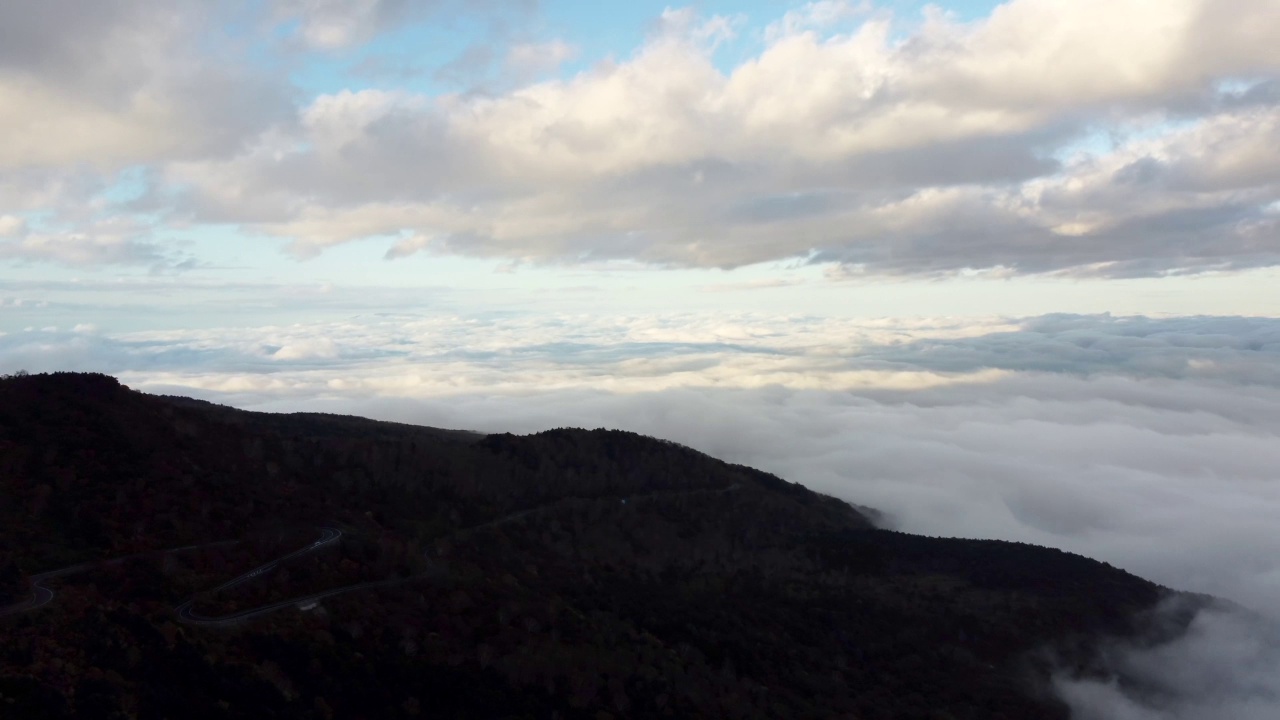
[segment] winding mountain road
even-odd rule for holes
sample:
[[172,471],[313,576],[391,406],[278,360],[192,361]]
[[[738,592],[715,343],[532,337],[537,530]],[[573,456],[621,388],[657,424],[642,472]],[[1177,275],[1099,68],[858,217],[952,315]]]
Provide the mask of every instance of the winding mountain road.
[[[192,598],[175,608],[181,622],[192,624],[223,625],[238,622],[290,606],[318,600],[333,595],[379,585],[388,584],[388,580],[347,586],[287,600],[223,616],[214,617],[197,614],[192,608],[196,598]],[[321,537],[312,543],[290,553],[272,560],[232,579],[210,591],[211,595],[230,589],[249,581],[265,576],[281,564],[298,557],[315,552],[340,540],[343,534],[341,530],[323,526]]]
[[[207,616],[196,613],[193,608],[194,598],[174,609],[183,623],[211,626],[234,624],[292,606],[300,606],[345,593],[400,584],[424,577],[422,574],[408,577],[350,585],[292,598],[222,616]],[[307,546],[255,568],[213,589],[211,593],[221,592],[265,575],[286,561],[316,551],[341,539],[342,531],[332,528],[322,528],[321,538]],[[579,498],[564,498],[545,505],[518,511],[471,527],[459,529],[452,534],[456,537],[508,524],[535,514],[546,512],[556,507]],[[701,493],[728,494],[743,488],[740,482],[723,488],[700,488],[675,492],[661,491],[611,498],[593,498],[597,500],[619,500],[624,504],[630,499],[640,500],[658,496],[669,497]]]
[[135,559],[176,553],[198,549],[237,544],[239,540],[228,540],[133,554],[107,560],[86,562],[31,576],[32,595],[30,599],[0,609],[0,617],[38,609],[50,603],[55,597],[55,592],[44,584],[49,581],[97,568],[113,566]]
[[308,545],[288,554],[272,560],[237,577],[215,588],[210,592],[215,593],[230,589],[243,583],[268,573],[281,564],[297,557],[311,553],[341,539],[343,532],[335,528],[324,527],[320,529],[322,533],[321,538]]
[[[424,576],[415,575],[409,577],[367,582],[321,591],[222,616],[206,616],[197,613],[193,608],[196,598],[191,598],[174,609],[182,623],[204,625],[228,625],[241,622],[291,606],[300,606],[340,594],[409,582]],[[32,598],[0,609],[0,617],[45,607],[55,598],[55,592],[44,584],[49,581],[95,568],[119,564],[132,559],[240,543],[237,539],[140,553],[104,561],[87,562],[32,576]],[[283,563],[320,550],[341,540],[343,532],[338,528],[320,527],[321,536],[310,544],[258,566],[210,590],[209,594],[220,593],[269,574]],[[470,527],[456,530],[453,535],[457,537],[507,524],[537,514],[546,512],[564,504],[582,498],[563,498],[541,506],[526,509]],[[629,500],[640,500],[658,496],[670,497],[708,492],[718,494],[730,493],[742,489],[740,482],[724,488],[700,488],[676,492],[658,491],[614,498],[592,498],[596,500],[620,500],[624,505]]]
[[411,576],[404,578],[369,582],[329,589],[321,592],[297,597],[223,616],[207,616],[198,614],[191,608],[193,601],[189,601],[175,608],[181,621],[189,624],[212,625],[227,625],[241,622],[291,606],[300,606],[340,594],[407,582],[419,576]]

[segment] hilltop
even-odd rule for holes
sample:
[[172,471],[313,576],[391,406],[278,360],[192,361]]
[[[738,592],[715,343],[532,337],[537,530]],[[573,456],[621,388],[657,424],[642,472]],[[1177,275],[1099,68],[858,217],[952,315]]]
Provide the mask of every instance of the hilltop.
[[0,607],[0,711],[17,717],[196,718],[626,717],[1067,718],[1067,708],[1045,690],[1048,651],[1087,672],[1097,638],[1141,634],[1152,609],[1173,592],[1108,565],[1052,549],[1008,542],[930,538],[878,529],[871,513],[761,471],[726,463],[673,442],[612,430],[559,429],[526,436],[479,434],[328,415],[251,413],[199,401],[141,394],[104,375],[62,373],[0,379]]

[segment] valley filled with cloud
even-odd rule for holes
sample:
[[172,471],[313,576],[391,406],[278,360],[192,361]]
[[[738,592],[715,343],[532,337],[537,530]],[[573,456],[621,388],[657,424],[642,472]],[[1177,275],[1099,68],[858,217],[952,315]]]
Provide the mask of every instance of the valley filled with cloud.
[[885,511],[900,529],[931,534],[1002,538],[1055,546],[1108,561],[1164,584],[1228,597],[1269,615],[1280,610],[1280,538],[1272,527],[1280,511],[1280,321],[1262,318],[1057,316],[912,321],[689,314],[669,317],[511,316],[493,317],[365,316],[340,323],[243,329],[112,334],[32,330],[0,336],[0,357],[31,370],[90,369],[113,373],[138,390],[193,395],[247,409],[338,412],[454,428],[527,432],[559,426],[621,427],[687,444],[716,456],[766,469],[824,492]]
[[1156,684],[1155,696],[1105,683],[1063,680],[1060,689],[1085,718],[1210,718],[1224,707],[1239,707],[1235,718],[1264,718],[1275,709],[1280,646],[1267,639],[1280,614],[1280,475],[1280,320],[1213,316],[1165,318],[1058,315],[1023,318],[876,320],[722,314],[639,317],[511,315],[501,316],[366,316],[344,322],[222,330],[104,334],[91,330],[18,332],[0,336],[0,356],[31,369],[92,369],[112,372],[137,390],[195,396],[248,409],[350,413],[411,423],[494,432],[532,432],[559,426],[614,427],[670,439],[725,459],[761,468],[859,505],[879,509],[890,527],[930,535],[1004,539],[1055,547],[1097,558],[1170,587],[1224,597],[1246,610],[1204,615],[1189,636],[1168,647],[1111,647],[1111,662]]
[[229,3],[49,0],[0,8],[0,370],[109,372],[131,387],[270,412],[317,411],[490,432],[605,426],[666,438],[883,512],[885,524],[910,533],[1033,542],[1096,558],[1170,587],[1223,597],[1240,607],[1202,614],[1184,639],[1153,647],[1113,644],[1104,653],[1131,683],[1062,677],[1057,688],[1082,720],[1250,720],[1280,716],[1280,224],[1280,3],[1270,0],[1011,0],[1007,2],[709,2],[686,8],[639,2],[596,8],[553,0],[277,0]]

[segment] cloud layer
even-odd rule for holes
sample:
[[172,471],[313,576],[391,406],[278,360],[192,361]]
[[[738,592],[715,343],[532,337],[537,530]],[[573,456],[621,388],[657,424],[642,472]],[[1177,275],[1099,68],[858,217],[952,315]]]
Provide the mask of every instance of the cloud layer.
[[[356,239],[385,238],[389,259],[425,251],[557,263],[623,258],[663,266],[730,267],[788,258],[837,264],[850,273],[926,275],[995,268],[1005,272],[1137,276],[1276,265],[1280,257],[1280,9],[1273,3],[1207,0],[1009,1],[979,20],[963,23],[931,9],[920,21],[850,3],[822,2],[753,22],[669,8],[641,48],[571,76],[533,82],[539,68],[553,68],[576,53],[570,37],[513,42],[506,55],[516,84],[495,93],[431,93],[392,83],[299,94],[288,79],[288,65],[339,51],[375,46],[381,33],[445,13],[509,11],[523,3],[485,3],[465,11],[449,3],[284,1],[214,13],[201,3],[180,3],[167,13],[144,13],[132,0],[111,0],[89,13],[24,13],[0,19],[16,39],[0,57],[0,93],[24,100],[0,105],[0,134],[18,140],[0,145],[0,184],[32,211],[74,206],[87,190],[64,187],[66,178],[89,167],[101,186],[128,165],[149,168],[144,206],[157,231],[176,224],[231,224],[251,235],[279,238],[301,257]],[[8,256],[68,263],[124,262],[146,254],[96,251],[91,226],[68,216],[63,235],[3,240]],[[753,50],[728,66],[717,52],[730,42]],[[247,27],[243,38],[209,37],[205,27]],[[45,249],[52,242],[90,250]]]
[[1075,720],[1214,720],[1221,717],[1236,720],[1267,720],[1275,717],[1280,707],[1280,634],[1275,627],[1245,613],[1221,608],[1198,614],[1185,635],[1170,643],[1149,647],[1114,645],[1105,650],[1107,665],[1116,672],[1108,679],[1075,679],[1062,675],[1057,680],[1059,694],[1072,705]]
[[678,441],[726,459],[756,466],[853,502],[882,509],[903,530],[934,535],[1001,538],[1057,547],[1104,560],[1165,585],[1229,598],[1260,614],[1205,614],[1182,641],[1156,649],[1117,645],[1108,649],[1105,664],[1152,693],[1129,684],[1062,677],[1058,688],[1082,719],[1200,720],[1228,707],[1240,718],[1273,717],[1280,704],[1269,678],[1280,677],[1280,644],[1268,641],[1280,616],[1280,479],[1280,319],[1202,317],[1162,318],[1055,315],[1024,319],[846,320],[806,317],[680,315],[615,318],[510,314],[486,316],[371,315],[343,322],[259,328],[101,335],[91,328],[34,330],[0,335],[0,368],[105,370],[144,390],[194,395],[251,409],[341,412],[446,427],[525,432],[566,425],[619,427]]
[[882,508],[913,532],[1022,540],[1065,548],[1112,562],[1171,586],[1218,594],[1280,618],[1280,538],[1272,528],[1280,509],[1280,485],[1273,475],[1280,451],[1280,320],[1242,318],[1126,318],[1057,315],[1026,319],[868,321],[802,317],[692,315],[595,319],[588,316],[373,316],[319,325],[101,335],[92,331],[35,330],[0,336],[0,358],[8,369],[84,369],[118,373],[128,384],[155,391],[192,392],[240,406],[270,409],[320,409],[453,427],[529,431],[562,425],[616,426],[678,440],[723,457],[752,464],[853,501]]

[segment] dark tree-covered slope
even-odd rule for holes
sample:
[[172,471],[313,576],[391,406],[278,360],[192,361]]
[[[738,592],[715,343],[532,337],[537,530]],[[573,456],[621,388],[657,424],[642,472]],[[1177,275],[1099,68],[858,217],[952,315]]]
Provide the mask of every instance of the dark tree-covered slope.
[[1092,637],[1131,634],[1167,590],[1110,566],[1050,549],[1004,542],[925,538],[877,529],[855,508],[758,470],[727,464],[677,444],[617,431],[556,430],[529,436],[487,436],[324,415],[269,415],[135,392],[102,375],[58,374],[0,379],[0,717],[205,718],[619,717],[844,718],[1066,718],[1066,708],[1043,692],[1042,650],[1084,660]]

